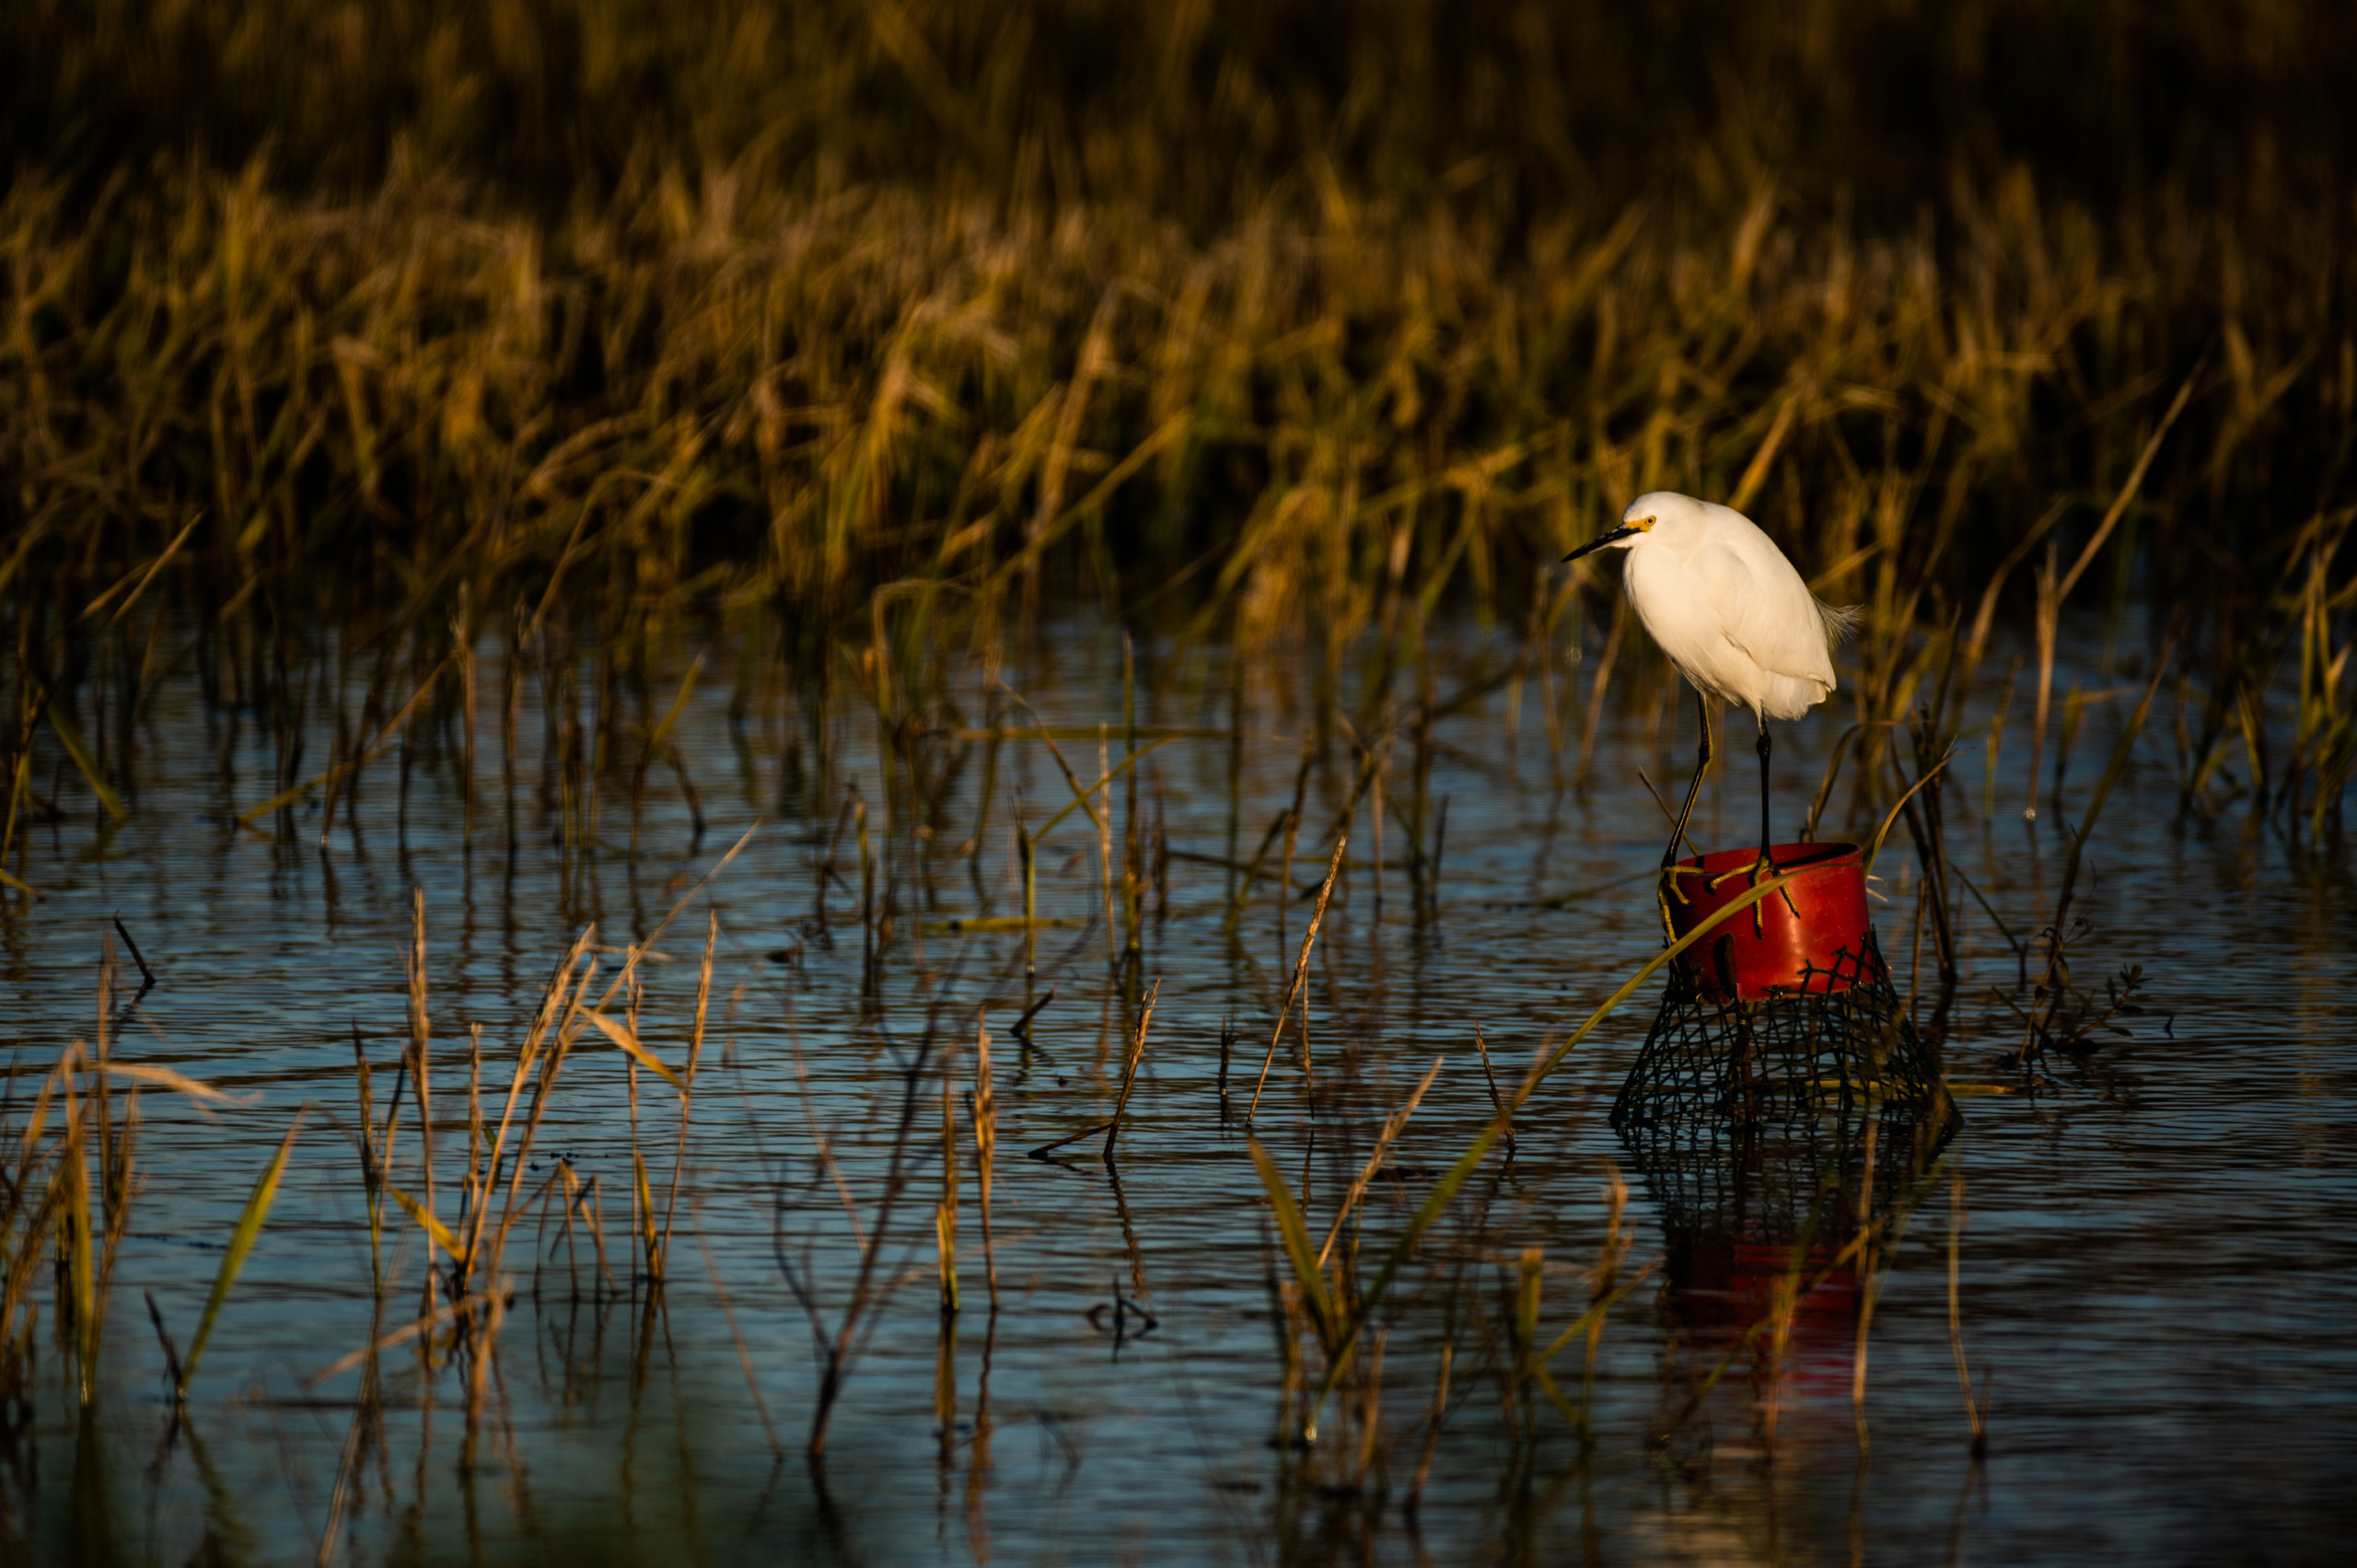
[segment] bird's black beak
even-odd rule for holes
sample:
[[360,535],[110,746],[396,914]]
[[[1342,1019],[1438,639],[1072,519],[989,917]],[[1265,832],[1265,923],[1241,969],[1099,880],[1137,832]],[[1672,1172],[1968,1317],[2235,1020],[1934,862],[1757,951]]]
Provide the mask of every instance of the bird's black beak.
[[1620,540],[1637,535],[1643,530],[1631,527],[1623,526],[1604,533],[1563,557],[1562,562],[1568,563]]

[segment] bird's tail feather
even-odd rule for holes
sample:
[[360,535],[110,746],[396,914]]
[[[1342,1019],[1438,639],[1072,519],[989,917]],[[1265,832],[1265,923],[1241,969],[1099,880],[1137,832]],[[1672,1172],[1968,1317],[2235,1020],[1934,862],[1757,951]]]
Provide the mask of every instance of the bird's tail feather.
[[1822,622],[1829,645],[1837,645],[1846,642],[1855,633],[1864,615],[1864,606],[1833,607],[1819,600],[1812,600]]

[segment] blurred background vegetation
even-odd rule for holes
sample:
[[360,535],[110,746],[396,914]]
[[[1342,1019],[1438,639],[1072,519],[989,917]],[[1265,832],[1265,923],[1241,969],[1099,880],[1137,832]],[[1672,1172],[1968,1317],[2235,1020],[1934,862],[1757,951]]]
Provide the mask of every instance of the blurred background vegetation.
[[1354,192],[1417,202],[1455,201],[1509,229],[1612,210],[1638,197],[1710,208],[1776,185],[1801,207],[1903,230],[1947,216],[1958,181],[1985,186],[2026,167],[2048,198],[2086,205],[2115,237],[2171,209],[2252,217],[2340,198],[2356,27],[2342,8],[2278,0],[1664,0],[1642,6],[1418,0],[1120,3],[1117,0],[888,1],[407,0],[330,4],[26,0],[8,8],[4,126],[17,166],[95,175],[174,157],[235,169],[266,151],[279,189],[363,197],[404,157],[471,183],[488,203],[548,215],[611,196],[647,161],[820,197],[868,180],[1022,201],[1131,204],[1179,220],[1202,239],[1328,176]]
[[2118,528],[2112,589],[2176,594],[2229,630],[2284,584],[2290,556],[2331,536],[2352,421],[2351,110],[2357,12],[2282,0],[1693,0],[1608,4],[836,0],[395,0],[354,4],[18,0],[0,12],[0,291],[6,592],[72,576],[101,589],[173,552],[172,580],[210,602],[503,623],[515,605],[579,604],[608,631],[718,605],[868,625],[885,591],[985,626],[1064,595],[1253,636],[1318,620],[1329,643],[1447,603],[1550,628],[1568,600],[1536,569],[1655,484],[1738,500],[1823,582],[1896,625],[1977,598],[2003,563],[2090,534],[2173,405],[2192,389]]

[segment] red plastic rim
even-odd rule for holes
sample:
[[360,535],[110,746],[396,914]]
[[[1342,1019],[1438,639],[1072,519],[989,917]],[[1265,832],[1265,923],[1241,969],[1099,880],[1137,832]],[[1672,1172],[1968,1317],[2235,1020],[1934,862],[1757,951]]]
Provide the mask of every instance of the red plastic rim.
[[[1828,993],[1850,989],[1870,962],[1864,858],[1855,844],[1803,842],[1772,846],[1771,860],[1775,873],[1797,874],[1781,893],[1771,893],[1747,910],[1731,916],[1678,960],[1707,992],[1722,999],[1764,1000],[1776,991]],[[1750,889],[1758,849],[1741,847],[1676,863],[1669,905],[1672,929],[1680,937]]]

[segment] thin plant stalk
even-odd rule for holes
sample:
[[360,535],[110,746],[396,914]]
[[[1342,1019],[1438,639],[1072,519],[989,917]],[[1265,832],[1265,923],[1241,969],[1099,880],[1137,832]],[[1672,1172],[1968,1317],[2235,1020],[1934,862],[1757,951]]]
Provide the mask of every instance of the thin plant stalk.
[[[1270,1068],[1297,996],[1305,997],[1307,967],[1349,841],[1347,830],[1338,834],[1336,846],[1328,872],[1318,890],[1318,900],[1277,1016],[1277,1021],[1264,1062],[1256,1082],[1255,1094],[1246,1118],[1248,1126],[1256,1113]],[[1289,878],[1283,886],[1290,889]]]
[[1102,1159],[1109,1164],[1112,1162],[1127,1107],[1134,1088],[1157,998],[1160,981],[1156,980],[1144,999],[1140,1017],[1124,1055],[1121,1081],[1112,1116],[1107,1127]]
[[991,1040],[985,1015],[978,1016],[975,1054],[975,1086],[971,1093],[969,1114],[975,1145],[977,1193],[984,1253],[986,1283],[992,1311],[995,1315],[999,1306],[993,1227],[993,1187],[997,1115],[990,1051]]

